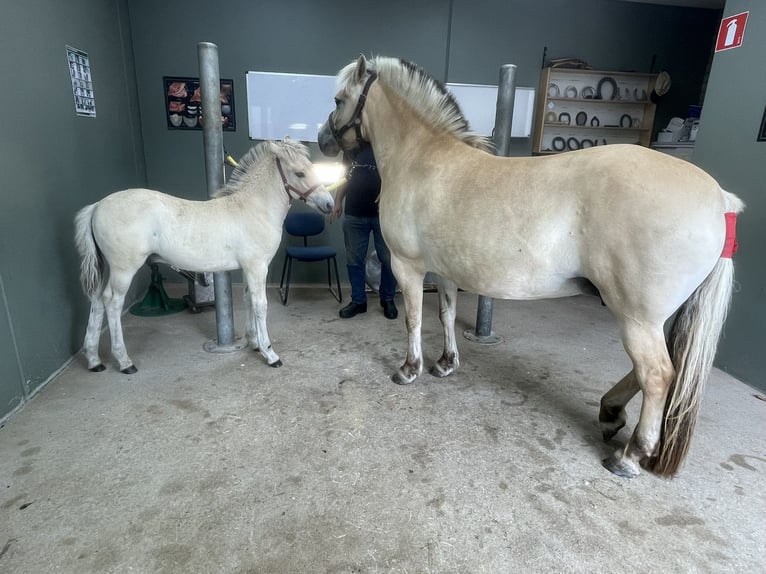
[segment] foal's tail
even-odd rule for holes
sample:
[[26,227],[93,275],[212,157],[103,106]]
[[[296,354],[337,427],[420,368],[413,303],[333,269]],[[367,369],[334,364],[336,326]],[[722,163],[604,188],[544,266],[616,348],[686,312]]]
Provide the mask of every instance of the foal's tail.
[[[676,474],[686,457],[695,425],[705,385],[713,364],[719,339],[728,311],[732,294],[734,271],[732,258],[728,256],[720,258],[709,275],[682,306],[677,313],[668,337],[668,347],[676,373],[675,378],[671,383],[665,408],[662,432],[657,456],[650,465],[650,470],[663,477],[671,477]],[[745,205],[735,196],[724,191],[726,212],[741,212]]]
[[81,281],[84,293],[91,299],[101,293],[103,286],[103,280],[105,267],[103,256],[95,241],[92,228],[92,219],[94,210],[97,204],[91,204],[80,210],[75,217],[75,242],[81,257]]

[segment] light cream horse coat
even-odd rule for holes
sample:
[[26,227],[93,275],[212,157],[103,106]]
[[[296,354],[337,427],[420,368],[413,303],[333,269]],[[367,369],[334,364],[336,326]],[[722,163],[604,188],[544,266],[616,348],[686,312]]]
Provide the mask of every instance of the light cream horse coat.
[[[320,132],[320,144],[326,152],[355,147],[359,138],[371,141],[383,182],[380,201],[381,226],[391,253],[392,267],[404,294],[408,340],[407,360],[393,376],[395,383],[411,383],[422,371],[421,335],[422,283],[425,272],[435,272],[445,280],[440,292],[440,314],[444,327],[445,349],[431,372],[439,377],[452,373],[459,364],[454,331],[456,287],[495,298],[534,299],[598,292],[617,320],[626,350],[635,368],[603,397],[600,418],[604,435],[608,440],[625,424],[625,405],[640,389],[643,393],[641,416],[629,443],[604,464],[617,475],[636,476],[641,464],[662,475],[674,476],[686,455],[702,389],[709,372],[731,294],[732,260],[720,258],[726,235],[725,213],[742,211],[742,201],[721,189],[714,179],[690,163],[634,145],[603,146],[548,157],[498,158],[477,147],[454,100],[439,84],[413,64],[392,58],[361,59],[340,71],[336,108]],[[671,354],[663,330],[664,323],[680,308],[670,342]],[[358,127],[359,135],[337,132],[343,125]],[[368,91],[360,112],[358,104],[366,83]]]
[[105,368],[99,356],[98,346],[105,312],[110,330],[112,351],[122,372],[129,374],[137,370],[125,347],[121,323],[124,299],[136,272],[150,256],[181,269],[203,272],[216,272],[241,269],[248,288],[245,293],[246,335],[249,344],[261,353],[270,366],[278,366],[282,364],[271,344],[266,325],[267,299],[265,290],[268,267],[280,244],[283,223],[293,199],[301,199],[323,213],[329,213],[334,206],[333,198],[318,180],[305,145],[287,139],[282,142],[262,142],[252,148],[241,160],[228,185],[208,201],[191,201],[148,189],[132,189],[116,192],[80,210],[75,219],[76,243],[81,256],[81,278],[84,290],[92,302],[84,344],[84,350],[90,371],[100,371]]

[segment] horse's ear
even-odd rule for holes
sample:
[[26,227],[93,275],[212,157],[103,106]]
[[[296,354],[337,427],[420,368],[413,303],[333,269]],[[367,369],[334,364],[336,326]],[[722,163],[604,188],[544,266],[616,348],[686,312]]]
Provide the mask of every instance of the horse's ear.
[[287,143],[292,141],[289,135],[286,135],[283,140],[283,142]]
[[367,71],[368,64],[364,54],[360,54],[360,55],[357,61],[354,76],[356,82],[362,82],[366,75]]

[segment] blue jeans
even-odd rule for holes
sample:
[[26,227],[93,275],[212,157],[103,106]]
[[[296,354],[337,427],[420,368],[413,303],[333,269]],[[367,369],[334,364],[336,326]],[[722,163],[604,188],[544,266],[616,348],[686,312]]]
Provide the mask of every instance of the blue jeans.
[[369,243],[370,232],[373,236],[374,246],[378,257],[381,262],[381,281],[379,292],[381,301],[392,301],[395,295],[396,287],[396,280],[391,270],[390,259],[390,253],[383,238],[378,217],[359,217],[344,215],[343,226],[346,253],[347,267],[352,293],[352,301],[359,304],[366,303],[365,278],[365,264]]

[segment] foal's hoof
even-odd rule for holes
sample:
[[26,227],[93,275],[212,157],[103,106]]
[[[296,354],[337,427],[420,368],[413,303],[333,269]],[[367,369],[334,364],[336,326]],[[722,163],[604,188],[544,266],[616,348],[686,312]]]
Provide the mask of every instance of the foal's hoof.
[[614,474],[623,478],[636,478],[640,473],[637,467],[631,463],[627,463],[623,460],[615,456],[608,457],[602,461],[602,465],[608,470]]
[[93,367],[88,368],[92,372],[101,372],[105,370],[106,368],[104,364],[100,363],[99,364]]
[[278,359],[278,360],[273,363],[270,363],[269,366],[274,368],[278,368],[283,366],[283,365],[282,361]]
[[137,372],[137,368],[133,365],[130,365],[130,366],[126,368],[121,370],[122,373],[127,374],[133,374]]

